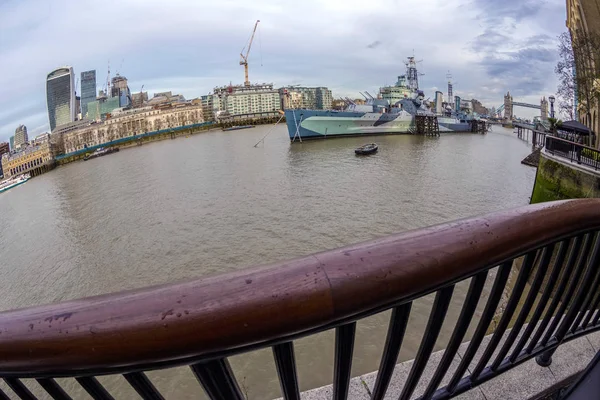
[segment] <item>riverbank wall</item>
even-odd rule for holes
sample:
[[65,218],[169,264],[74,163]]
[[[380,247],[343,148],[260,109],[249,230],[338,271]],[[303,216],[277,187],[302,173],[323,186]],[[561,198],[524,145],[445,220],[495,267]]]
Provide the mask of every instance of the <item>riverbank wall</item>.
[[542,151],[540,157],[533,190],[530,203],[532,204],[550,201],[579,198],[583,198],[600,197],[600,172],[565,160]]
[[269,116],[271,117],[253,118],[232,119],[226,120],[228,119],[223,119],[218,125],[222,128],[227,128],[235,126],[252,125],[264,125],[273,123],[277,123],[281,119],[280,123],[285,123],[285,117],[277,116]]

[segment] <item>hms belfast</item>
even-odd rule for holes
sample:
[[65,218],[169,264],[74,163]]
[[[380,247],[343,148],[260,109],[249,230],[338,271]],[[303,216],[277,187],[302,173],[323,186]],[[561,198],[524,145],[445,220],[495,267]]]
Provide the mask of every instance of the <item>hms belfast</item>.
[[395,85],[380,88],[377,98],[364,96],[367,100],[366,105],[359,105],[347,99],[347,107],[343,111],[329,110],[287,109],[285,115],[290,141],[313,139],[370,135],[405,134],[417,133],[418,129],[416,122],[418,116],[436,118],[436,124],[439,124],[439,132],[472,132],[472,126],[471,121],[476,117],[462,113],[459,106],[456,110],[444,110],[443,115],[436,116],[431,110],[429,102],[425,100],[424,92],[419,90],[418,75],[415,57],[408,57],[405,75],[400,75]]

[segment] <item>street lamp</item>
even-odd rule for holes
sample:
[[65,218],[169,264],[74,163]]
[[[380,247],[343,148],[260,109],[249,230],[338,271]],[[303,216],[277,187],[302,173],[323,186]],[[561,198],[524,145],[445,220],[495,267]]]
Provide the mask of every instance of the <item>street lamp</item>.
[[554,96],[550,96],[549,98],[550,104],[550,110],[551,118],[555,118],[554,110],[554,106],[555,98]]

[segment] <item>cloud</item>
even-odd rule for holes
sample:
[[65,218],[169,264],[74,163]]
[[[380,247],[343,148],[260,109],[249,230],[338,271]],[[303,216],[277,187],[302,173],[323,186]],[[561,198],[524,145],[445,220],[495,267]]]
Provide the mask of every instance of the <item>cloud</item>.
[[105,83],[110,59],[111,76],[117,71],[128,78],[132,92],[142,87],[151,93],[168,89],[190,98],[209,93],[215,86],[243,82],[243,72],[238,56],[258,18],[260,23],[249,58],[250,81],[272,82],[276,85],[298,84],[330,86],[336,96],[358,97],[358,92],[366,90],[374,94],[380,86],[395,83],[396,77],[404,72],[406,57],[414,55],[420,60],[419,69],[426,74],[419,79],[423,88],[444,87],[448,69],[456,80],[455,92],[464,98],[475,97],[486,103],[500,104],[505,91],[517,92],[525,101],[555,92],[551,51],[555,50],[554,40],[563,29],[565,14],[563,0],[552,0],[541,4],[533,1],[437,0],[421,2],[408,19],[403,1],[372,0],[366,13],[363,0],[308,0],[294,4],[294,11],[290,13],[290,5],[278,0],[257,0],[251,3],[238,0],[175,0],[168,3],[156,0],[82,0],[78,2],[63,0],[0,1],[0,88],[0,140],[6,140],[20,123],[37,128],[45,123],[45,75],[60,65],[72,65],[76,73],[96,68],[99,89]]

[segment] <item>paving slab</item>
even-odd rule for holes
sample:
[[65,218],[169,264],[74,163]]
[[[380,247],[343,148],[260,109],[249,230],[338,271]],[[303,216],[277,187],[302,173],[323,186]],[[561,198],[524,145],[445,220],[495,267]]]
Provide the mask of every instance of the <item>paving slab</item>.
[[553,356],[551,365],[548,367],[558,382],[559,382],[576,374],[585,369],[596,353],[589,340],[585,337],[581,337],[562,344],[558,347]]
[[[410,360],[396,365],[388,388],[384,400],[399,399],[413,364],[414,360]],[[415,389],[411,399],[416,399],[424,393],[443,356],[444,351],[440,351],[432,354]],[[485,398],[479,389],[476,388],[454,398],[465,400],[485,400]],[[445,386],[449,381],[460,363],[460,359],[457,355],[453,361],[444,377],[440,386]],[[364,380],[372,393],[377,376],[377,371],[363,376]]]
[[[350,380],[348,400],[370,400],[369,392],[361,380],[361,377],[356,377]],[[326,386],[306,391],[301,393],[301,400],[331,400],[333,397],[333,385],[328,385]],[[283,400],[281,397],[277,400]]]

